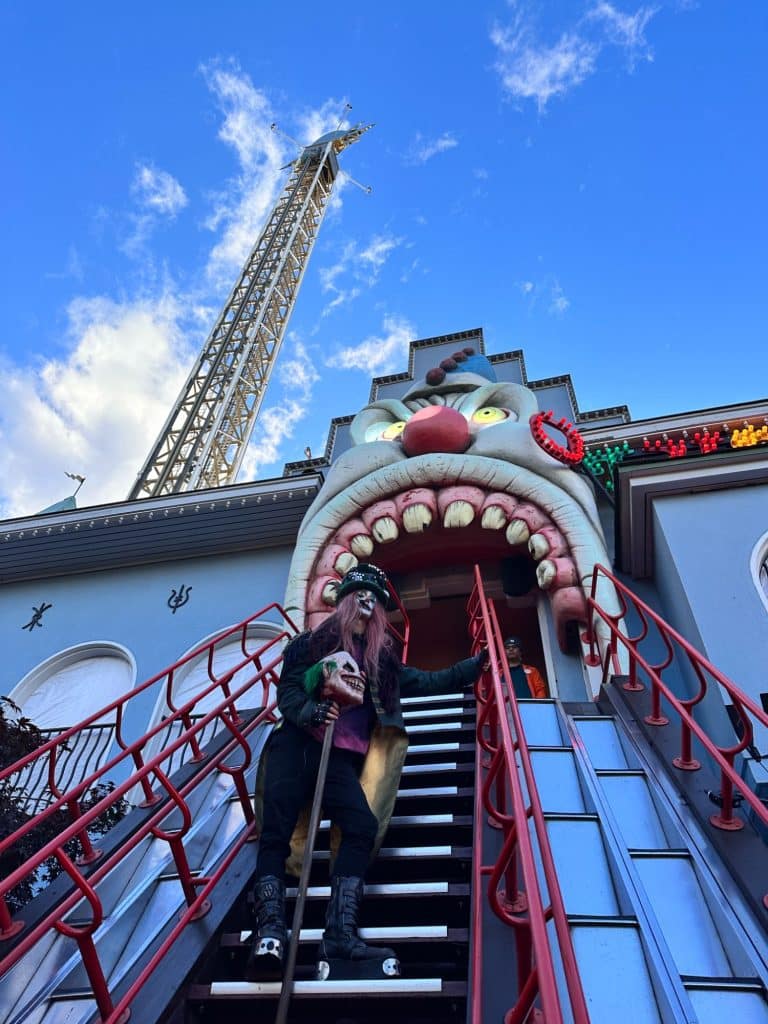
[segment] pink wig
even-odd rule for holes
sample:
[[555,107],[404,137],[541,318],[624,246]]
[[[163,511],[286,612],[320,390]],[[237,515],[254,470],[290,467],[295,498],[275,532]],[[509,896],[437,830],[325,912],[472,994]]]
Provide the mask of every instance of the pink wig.
[[[392,648],[392,640],[387,630],[387,621],[385,611],[377,599],[374,605],[373,611],[365,629],[365,642],[364,663],[361,667],[371,681],[377,678],[379,666],[382,656]],[[340,636],[341,649],[353,652],[353,623],[360,617],[354,592],[342,598],[338,605],[334,616]]]

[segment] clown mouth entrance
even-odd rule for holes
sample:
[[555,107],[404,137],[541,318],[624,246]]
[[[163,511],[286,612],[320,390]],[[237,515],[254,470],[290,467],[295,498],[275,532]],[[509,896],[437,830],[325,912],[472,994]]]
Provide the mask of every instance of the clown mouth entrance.
[[[467,626],[467,603],[474,584],[472,564],[451,565],[447,563],[439,568],[404,572],[388,566],[386,558],[380,558],[378,564],[390,577],[407,612],[411,627],[408,662],[425,669],[438,669],[471,655]],[[503,637],[513,635],[521,638],[525,663],[537,667],[545,680],[549,675],[541,626],[543,599],[535,587],[535,569],[524,556],[514,558],[486,560],[479,562],[486,594],[494,603]],[[396,612],[390,615],[395,623],[401,616]]]

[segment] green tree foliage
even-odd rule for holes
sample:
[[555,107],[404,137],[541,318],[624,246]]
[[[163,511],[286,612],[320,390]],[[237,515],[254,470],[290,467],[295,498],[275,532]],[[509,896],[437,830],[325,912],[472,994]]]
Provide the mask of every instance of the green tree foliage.
[[[30,720],[21,714],[21,709],[6,697],[0,697],[0,770],[5,769],[39,747],[45,740],[39,728]],[[36,852],[62,832],[72,821],[64,809],[40,822],[8,850],[0,855],[0,877],[6,877]],[[24,809],[25,795],[12,776],[0,783],[0,836],[7,837],[35,816]],[[29,902],[38,892],[62,871],[57,859],[51,857],[34,872],[21,881],[8,897],[9,909],[14,912]],[[120,798],[92,823],[88,834],[92,839],[107,832],[124,817],[129,808],[125,800]],[[112,782],[94,784],[81,798],[80,805],[84,813],[115,789]],[[82,849],[79,839],[73,839],[65,845],[66,853],[73,859],[81,853]]]

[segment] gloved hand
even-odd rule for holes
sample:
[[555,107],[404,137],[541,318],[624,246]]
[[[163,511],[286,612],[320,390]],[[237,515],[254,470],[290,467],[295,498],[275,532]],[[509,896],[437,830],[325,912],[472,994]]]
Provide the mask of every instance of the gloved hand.
[[477,665],[478,673],[479,674],[485,671],[488,671],[490,667],[490,663],[487,649],[482,649],[475,655],[473,659]]
[[310,726],[314,728],[323,726],[329,724],[337,719],[339,715],[339,707],[337,703],[329,699],[325,699],[315,703],[310,718]]

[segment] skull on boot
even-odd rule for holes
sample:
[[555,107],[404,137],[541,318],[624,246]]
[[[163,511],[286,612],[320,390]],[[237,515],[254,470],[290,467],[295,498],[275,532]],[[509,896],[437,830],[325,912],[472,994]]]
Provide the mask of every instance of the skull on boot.
[[247,981],[258,981],[283,978],[283,961],[287,940],[287,932],[285,920],[285,882],[276,876],[268,875],[257,880],[254,891],[257,925],[246,965],[245,976]]

